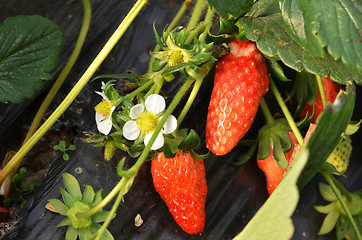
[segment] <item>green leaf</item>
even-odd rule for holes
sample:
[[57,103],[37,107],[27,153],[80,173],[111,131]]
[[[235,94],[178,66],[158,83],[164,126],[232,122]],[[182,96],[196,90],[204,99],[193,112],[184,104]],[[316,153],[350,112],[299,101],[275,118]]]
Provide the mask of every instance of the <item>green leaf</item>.
[[65,239],[68,240],[76,240],[78,236],[78,230],[73,227],[74,226],[69,226],[66,232],[66,234]]
[[63,157],[63,160],[68,161],[69,159],[69,155],[70,154],[64,153],[62,157]]
[[76,146],[72,144],[73,145],[70,145],[68,149],[73,151],[76,150]]
[[277,78],[278,79],[282,81],[291,81],[285,76],[284,71],[280,65],[277,60],[273,59],[266,59],[266,60],[268,64],[268,68],[271,74]]
[[[345,65],[341,60],[337,60],[323,49],[321,45],[316,47],[315,41],[310,40],[307,35],[306,41],[302,39],[293,32],[289,28],[279,13],[268,16],[258,17],[247,17],[241,18],[239,22],[245,28],[245,36],[249,39],[256,42],[259,50],[268,57],[280,60],[287,66],[297,71],[305,70],[311,73],[322,76],[328,76],[335,81],[344,84],[351,80],[362,86],[362,72],[360,69]],[[263,14],[263,12],[256,11],[255,14]]]
[[276,240],[284,240],[291,239],[294,231],[294,228],[291,217],[297,205],[299,197],[299,193],[296,184],[298,177],[307,161],[308,155],[308,151],[306,148],[302,148],[301,152],[298,154],[293,162],[293,166],[282,180],[275,190],[259,210],[249,222],[241,233],[234,238],[234,240],[257,240],[261,239]]
[[94,190],[92,186],[87,184],[83,193],[82,200],[82,202],[86,203],[90,205],[92,203],[95,196],[95,194]]
[[[97,223],[104,222],[107,218],[110,213],[108,212],[110,211],[103,211],[95,213],[92,217],[92,222]],[[115,214],[113,214],[112,219],[117,215]]]
[[362,28],[362,5],[360,1],[340,0],[321,0],[317,1],[311,0],[280,0],[281,11],[284,19],[293,30],[295,34],[304,40],[308,40],[308,34],[314,34],[322,46],[326,46],[330,55],[336,59],[342,59],[342,62],[349,66],[362,69],[362,45],[360,41],[361,36],[359,32]]
[[253,4],[253,0],[208,0],[208,3],[210,7],[215,9],[220,15],[221,17],[226,18],[227,18],[228,14],[231,14],[232,16],[239,17],[243,15],[250,10],[250,9]]
[[79,239],[82,240],[87,240],[92,239],[92,235],[91,231],[89,227],[85,227],[87,228],[81,228],[77,231],[79,231]]
[[68,173],[63,173],[63,178],[64,184],[66,188],[69,193],[74,199],[75,201],[79,201],[82,199],[82,195],[79,184],[75,177]]
[[72,224],[71,220],[67,217],[68,218],[66,218],[60,222],[57,226],[57,227],[68,226]]
[[345,131],[352,116],[355,103],[355,98],[356,94],[354,85],[347,85],[347,92],[340,91],[334,103],[335,104],[328,103],[326,107],[317,120],[316,124],[317,126],[307,144],[310,151],[310,156],[307,165],[302,174],[298,182],[299,187],[303,187],[306,183],[310,181],[320,168],[337,145],[339,143],[341,134]]
[[55,145],[54,144],[53,149],[57,151],[58,150],[60,150],[60,146],[59,145]]
[[94,207],[101,202],[104,197],[104,191],[105,190],[101,189],[97,191],[95,195],[94,199],[91,205],[92,209]]
[[70,208],[70,207],[74,205],[75,201],[75,200],[66,190],[61,187],[60,188],[60,192],[63,198],[63,200],[66,206]]
[[18,16],[14,17],[8,18],[0,25],[0,102],[10,101],[15,102],[20,102],[25,98],[29,98],[33,96],[36,90],[43,86],[44,80],[48,80],[53,77],[49,74],[55,67],[57,62],[62,48],[63,36],[59,27],[48,19],[40,16]]
[[69,208],[62,202],[58,199],[50,199],[48,200],[50,204],[51,204],[54,209],[62,215],[66,215],[66,213]]

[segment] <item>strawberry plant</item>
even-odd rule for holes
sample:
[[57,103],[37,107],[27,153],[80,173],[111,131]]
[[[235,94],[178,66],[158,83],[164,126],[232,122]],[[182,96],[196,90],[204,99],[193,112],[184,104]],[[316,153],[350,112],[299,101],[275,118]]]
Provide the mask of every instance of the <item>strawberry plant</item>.
[[[263,191],[268,197],[262,201],[253,195],[254,201],[264,203],[232,236],[236,239],[291,239],[295,231],[292,217],[304,188],[321,175],[330,187],[321,186],[321,196],[331,205],[315,207],[316,211],[327,215],[318,234],[326,234],[336,227],[336,238],[361,239],[360,216],[360,190],[350,193],[341,182],[348,172],[352,146],[349,135],[358,131],[360,119],[356,119],[357,95],[362,84],[361,45],[361,3],[342,0],[301,1],[289,0],[196,0],[184,0],[171,23],[163,25],[152,18],[153,39],[142,39],[156,43],[155,47],[137,60],[138,64],[146,65],[147,71],[139,72],[132,70],[122,73],[96,72],[138,16],[142,16],[147,0],[137,0],[70,92],[39,128],[40,119],[54,96],[51,90],[28,132],[21,148],[4,162],[0,175],[0,182],[9,190],[7,180],[19,167],[22,159],[72,104],[92,77],[92,84],[100,87],[86,96],[98,102],[90,108],[94,119],[85,121],[94,127],[84,127],[81,138],[85,144],[103,149],[104,165],[116,164],[117,181],[103,197],[102,190],[95,194],[91,185],[86,185],[83,194],[77,179],[68,173],[63,173],[65,189],[59,188],[63,202],[54,195],[46,208],[67,217],[58,226],[66,226],[65,239],[114,239],[109,223],[123,217],[128,194],[138,190],[139,181],[147,181],[140,186],[152,186],[151,191],[161,198],[152,207],[167,207],[169,213],[161,215],[171,226],[174,222],[178,233],[203,238],[217,235],[210,226],[233,222],[226,215],[216,223],[212,216],[217,204],[207,204],[212,199],[222,200],[228,186],[214,183],[222,177],[230,184],[233,171],[254,166],[263,178]],[[0,27],[0,40],[4,43],[0,51],[0,83],[1,101],[20,102],[23,98],[30,97],[41,84],[41,80],[47,79],[59,53],[61,35],[54,25],[39,17],[19,17],[6,20]],[[59,88],[79,53],[89,25],[91,3],[83,0],[84,22],[74,54],[55,84],[55,91]],[[64,160],[69,159],[68,150],[77,156],[84,154],[73,147],[67,148],[62,141],[53,149],[62,151]],[[148,229],[152,217],[136,213],[136,227]],[[212,175],[214,162],[225,161],[230,172]],[[239,196],[233,196],[227,214],[232,214],[233,207],[241,202]],[[23,26],[24,32],[17,37],[16,26]],[[229,164],[235,158],[240,158],[239,166]],[[39,33],[31,30],[39,22]],[[252,176],[248,181],[253,182],[258,176]],[[45,56],[49,56],[49,61],[43,62]],[[33,63],[40,58],[38,67]],[[144,178],[144,171],[151,175]],[[29,75],[29,83],[23,82]],[[110,211],[102,210],[110,205]]]

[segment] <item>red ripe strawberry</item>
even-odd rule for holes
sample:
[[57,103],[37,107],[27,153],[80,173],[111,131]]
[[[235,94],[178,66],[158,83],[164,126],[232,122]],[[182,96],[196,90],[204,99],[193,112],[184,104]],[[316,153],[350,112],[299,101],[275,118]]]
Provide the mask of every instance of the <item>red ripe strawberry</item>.
[[202,232],[205,224],[205,210],[204,212],[207,190],[204,164],[203,160],[195,159],[190,152],[179,150],[174,158],[166,158],[162,152],[158,153],[155,158],[152,159],[151,170],[155,189],[160,195],[165,202],[178,225],[186,232],[190,234],[194,234]]
[[[282,179],[284,175],[288,168],[284,169],[281,168],[276,161],[273,156],[273,146],[271,146],[271,148],[270,155],[265,159],[261,160],[257,158],[257,164],[260,169],[264,172],[266,176],[267,186],[267,190],[269,194],[273,194],[272,193]],[[287,160],[289,165],[295,147],[299,145],[296,138],[294,134],[291,130],[290,132],[288,132],[289,137],[292,143],[292,148],[287,152],[285,154]]]
[[230,53],[219,60],[215,70],[214,85],[208,110],[206,133],[206,145],[215,155],[223,155],[231,151],[249,129],[254,119],[263,96],[268,91],[269,75],[267,65],[263,56],[252,41],[240,41],[234,40],[229,43]]
[[[305,117],[308,112],[308,116],[312,116],[315,107],[315,116],[314,116],[312,121],[315,122],[320,113],[323,111],[323,105],[320,93],[319,91],[318,94],[313,104],[311,104],[307,103],[300,115],[300,118],[304,119]],[[341,88],[341,85],[332,81],[329,77],[322,77],[322,80],[324,89],[326,96],[326,100],[329,102],[333,103],[338,93]]]

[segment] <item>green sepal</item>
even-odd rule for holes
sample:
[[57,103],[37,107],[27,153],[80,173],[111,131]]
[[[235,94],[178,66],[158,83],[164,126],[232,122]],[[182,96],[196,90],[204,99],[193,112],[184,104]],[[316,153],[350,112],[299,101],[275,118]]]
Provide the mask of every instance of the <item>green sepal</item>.
[[245,152],[240,156],[239,156],[237,161],[233,162],[234,165],[242,165],[249,161],[255,154],[255,153],[257,149],[258,144],[256,143],[254,144],[252,144],[246,152]]
[[79,234],[78,230],[74,228],[74,227],[70,225],[67,229],[65,239],[68,240],[75,240],[77,239]]
[[140,79],[144,77],[142,75],[126,73],[122,73],[120,74],[110,74],[100,75],[92,79],[92,81],[99,79],[109,78],[114,79]]
[[198,147],[200,143],[200,139],[197,133],[192,128],[189,133],[185,139],[178,145],[178,148],[182,150],[190,150],[198,148]]
[[288,162],[285,156],[284,152],[282,148],[280,139],[275,137],[273,137],[273,156],[276,161],[278,164],[282,169],[286,169],[288,165]]
[[89,227],[83,228],[78,229],[79,235],[79,239],[82,240],[86,240],[91,239],[93,234],[91,232]]
[[307,72],[305,71],[301,71],[303,72],[297,72],[295,78],[295,84],[294,84],[292,92],[295,92],[298,104],[301,105],[310,104],[314,103],[315,100],[318,94],[319,90],[315,75]]
[[68,212],[69,207],[67,206],[62,202],[58,199],[50,199],[48,200],[49,202],[56,211],[62,215],[66,215],[67,210]]
[[218,33],[218,35],[223,34],[228,34],[232,35],[238,32],[239,32],[239,28],[237,27],[235,23],[239,20],[236,18],[235,18],[232,17],[228,19],[220,18],[220,22],[219,20],[220,25]]
[[92,209],[94,207],[102,201],[105,195],[104,191],[105,190],[102,189],[98,190],[95,194],[95,196],[91,205]]
[[62,196],[64,202],[67,207],[71,207],[73,204],[74,206],[75,200],[72,195],[67,192],[66,190],[61,187],[60,188],[60,192]]
[[72,175],[68,173],[63,173],[63,181],[66,188],[69,193],[73,198],[75,201],[79,201],[82,199],[82,195],[79,184],[75,177]]
[[262,137],[264,138],[260,138],[259,143],[259,150],[257,156],[258,159],[263,160],[267,158],[270,155],[271,139],[270,137]]
[[72,224],[71,220],[68,218],[66,218],[60,222],[57,226],[57,227],[68,226]]
[[190,152],[194,158],[198,159],[199,160],[203,160],[209,157],[210,153],[210,151],[209,151],[205,154],[200,154],[196,152],[193,150],[190,151]]
[[91,204],[92,203],[95,196],[95,193],[93,187],[90,185],[86,184],[85,187],[85,189],[83,193],[82,200],[80,201],[87,203],[87,204]]
[[167,158],[171,158],[175,157],[177,150],[176,152],[173,150],[171,148],[169,144],[164,144],[163,149],[164,156]]
[[283,68],[282,68],[277,60],[269,58],[266,58],[266,59],[268,66],[269,71],[273,76],[282,81],[291,81],[285,75]]
[[319,184],[319,189],[320,193],[324,200],[325,199],[327,201],[331,202],[336,201],[338,200],[335,194],[330,186],[326,184],[320,183]]
[[321,172],[335,174],[346,177],[345,175],[336,169],[334,165],[329,163],[330,162],[327,162],[323,163],[323,164],[320,169]]

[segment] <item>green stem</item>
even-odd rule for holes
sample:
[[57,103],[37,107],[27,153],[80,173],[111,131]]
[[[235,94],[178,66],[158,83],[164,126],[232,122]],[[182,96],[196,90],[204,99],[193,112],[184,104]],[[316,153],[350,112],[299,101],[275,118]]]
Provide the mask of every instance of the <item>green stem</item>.
[[126,182],[119,192],[115,202],[112,207],[112,208],[109,213],[106,220],[105,221],[102,225],[101,228],[99,228],[96,234],[95,240],[99,240],[102,236],[107,228],[112,219],[115,214],[118,207],[121,202],[126,191],[125,187],[127,186],[127,182]]
[[205,42],[206,40],[207,35],[212,25],[212,23],[214,12],[209,6],[207,12],[205,19],[206,28],[204,32],[201,34],[199,38],[200,42]]
[[78,214],[78,215],[83,217],[90,216],[102,210],[117,194],[118,193],[126,186],[127,182],[129,179],[123,177],[118,183],[106,197],[99,203],[94,207],[88,211],[87,212],[79,213]]
[[264,98],[262,98],[262,100],[260,104],[262,111],[266,120],[268,124],[272,124],[274,123],[274,119],[266,102]]
[[183,96],[191,85],[193,83],[194,79],[188,79],[180,89],[173,99],[169,106],[165,112],[162,118],[158,124],[149,142],[138,159],[137,162],[127,171],[132,175],[136,174],[138,170],[143,163],[146,159],[151,148],[157,136],[166,122],[168,118]]
[[330,175],[330,176],[332,180],[336,186],[342,193],[342,194],[346,196],[347,200],[348,201],[352,201],[352,197],[351,195],[343,185],[332,175]]
[[199,25],[198,27],[190,31],[186,40],[185,39],[185,44],[187,44],[191,43],[194,39],[195,38],[201,33],[205,31],[206,27],[205,25]]
[[64,82],[70,71],[74,65],[79,55],[83,45],[89,28],[91,17],[91,8],[89,0],[82,0],[84,11],[83,23],[74,49],[67,63],[55,82],[47,95],[41,105],[38,111],[35,116],[26,136],[24,140],[24,143],[31,137],[38,127],[44,115],[50,104],[53,100],[58,91]]
[[177,132],[178,129],[186,115],[191,107],[191,106],[195,99],[202,84],[203,80],[203,78],[200,78],[196,80],[193,88],[186,103],[177,120],[177,127],[175,132]]
[[303,137],[300,132],[294,120],[280,94],[277,88],[272,79],[271,77],[270,79],[270,87],[279,105],[282,110],[284,115],[288,122],[298,142],[302,147],[303,144]]
[[78,95],[85,85],[101,64],[108,55],[115,45],[123,35],[143,7],[147,2],[147,0],[138,0],[122,22],[107,42],[91,64],[86,71],[82,76],[77,83],[58,107],[43,124],[32,136],[19,150],[9,162],[2,170],[0,173],[0,185],[4,181],[5,177],[12,171],[21,160],[41,138],[59,118],[63,114],[73,101]]
[[319,92],[321,96],[323,106],[323,110],[326,106],[326,95],[324,89],[323,82],[320,76],[318,75],[316,75],[317,82],[318,84]]
[[187,30],[190,31],[196,27],[198,25],[200,17],[201,17],[202,11],[205,5],[206,0],[197,0],[195,7],[187,27]]
[[[178,12],[174,18],[165,31],[167,33],[169,33],[176,25],[187,9],[191,2],[191,0],[186,0],[179,10]],[[154,61],[154,57],[152,57],[149,64],[149,68],[148,71],[151,72],[152,70],[152,65]],[[156,52],[160,50],[160,46],[158,45],[157,44],[153,52]]]
[[337,188],[330,174],[328,173],[321,172],[321,173],[324,177],[334,192],[337,198],[345,212],[355,232],[358,239],[361,240],[362,238],[358,228],[349,210],[347,205],[343,199],[343,198],[340,192]]
[[130,93],[125,96],[124,98],[127,99],[131,100],[140,93],[149,88],[154,82],[152,79],[150,80],[143,85],[137,88],[137,89]]

